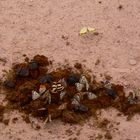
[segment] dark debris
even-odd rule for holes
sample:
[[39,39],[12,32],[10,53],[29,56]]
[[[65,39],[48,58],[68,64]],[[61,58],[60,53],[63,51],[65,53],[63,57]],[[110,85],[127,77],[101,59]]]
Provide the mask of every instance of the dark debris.
[[[72,123],[77,123],[84,120],[89,118],[91,115],[95,116],[97,110],[109,107],[113,107],[117,109],[121,112],[126,115],[128,114],[132,114],[140,112],[140,104],[130,104],[125,96],[125,94],[123,86],[119,85],[112,84],[112,87],[110,88],[105,87],[104,84],[95,80],[92,82],[90,82],[91,77],[86,75],[89,83],[89,91],[84,87],[81,92],[90,92],[94,93],[97,97],[96,99],[88,99],[87,96],[81,94],[81,96],[78,102],[79,102],[78,106],[73,107],[71,103],[72,100],[77,93],[76,85],[74,84],[80,82],[80,76],[84,74],[81,70],[78,74],[72,70],[75,68],[67,68],[64,69],[60,68],[48,73],[48,68],[49,62],[48,58],[42,55],[37,55],[30,61],[17,64],[12,68],[13,72],[13,79],[8,79],[4,83],[8,92],[6,98],[9,102],[8,106],[12,106],[10,107],[22,111],[25,115],[23,119],[30,123],[28,115],[31,114],[35,117],[38,117],[44,120],[50,115],[53,117],[48,120],[60,118],[65,122]],[[40,97],[35,100],[33,100],[32,96],[32,92],[35,91],[39,94],[40,85],[47,87],[44,93],[43,91],[43,95],[37,95]],[[76,68],[82,69],[82,64],[77,64]],[[57,81],[64,79],[66,83],[60,83]],[[5,108],[1,107],[0,106],[1,115]],[[56,92],[54,93],[51,92],[52,86]],[[50,94],[52,98],[52,102],[49,103]],[[111,138],[107,133],[105,137]],[[61,98],[60,99],[60,95],[65,97]],[[12,88],[11,92],[8,88]],[[55,84],[52,82],[56,82]],[[59,89],[61,86],[61,90]]]

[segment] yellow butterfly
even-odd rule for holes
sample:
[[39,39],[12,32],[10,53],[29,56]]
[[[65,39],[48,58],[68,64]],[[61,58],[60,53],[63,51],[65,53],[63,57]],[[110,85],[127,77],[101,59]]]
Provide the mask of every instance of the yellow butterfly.
[[95,32],[95,28],[89,27],[84,27],[80,30],[79,34],[81,35],[86,34],[89,32]]

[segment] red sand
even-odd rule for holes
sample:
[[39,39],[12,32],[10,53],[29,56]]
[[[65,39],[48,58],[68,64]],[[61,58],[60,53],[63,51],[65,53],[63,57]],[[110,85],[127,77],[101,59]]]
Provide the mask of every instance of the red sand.
[[[139,27],[140,19],[140,0],[135,0],[131,1],[125,0],[108,0],[104,1],[90,0],[82,1],[84,0],[60,0],[62,1],[54,0],[13,0],[15,1],[7,0],[1,0],[0,5],[0,58],[6,58],[7,62],[0,61],[1,78],[3,69],[10,69],[12,62],[18,62],[23,58],[22,55],[26,54],[29,56],[33,56],[36,54],[43,54],[54,60],[56,64],[69,62],[72,66],[75,62],[79,62],[85,65],[89,69],[93,71],[98,77],[100,79],[100,74],[107,74],[112,76],[115,83],[121,83],[128,89],[134,89],[140,87],[140,55],[139,57],[140,51],[139,47],[140,43],[140,25]],[[15,140],[19,138],[22,140],[29,139],[29,140],[36,139],[41,139],[66,140],[70,138],[76,138],[81,140],[94,139],[100,133],[104,134],[107,130],[97,130],[96,125],[92,127],[88,124],[94,122],[88,122],[82,126],[65,125],[58,121],[52,122],[52,124],[48,124],[47,129],[36,130],[32,129],[30,125],[25,123],[19,119],[14,125],[11,121],[8,127],[0,123],[0,139],[10,140],[9,139]],[[118,128],[116,131],[110,130],[113,140],[126,140],[124,139],[136,140],[140,140],[139,128],[140,116],[136,116],[130,121],[126,121],[125,117],[116,116],[116,111],[113,110],[104,112],[102,116],[113,121],[114,126]],[[98,37],[90,35],[87,37],[82,37],[78,35],[79,31],[84,26],[95,27],[99,33]],[[18,116],[20,114],[11,112],[10,118]],[[99,65],[95,65],[95,62],[99,59],[100,61]],[[115,122],[120,122],[121,125],[115,126]],[[80,130],[80,136],[76,135]],[[119,8],[121,4],[123,8]]]

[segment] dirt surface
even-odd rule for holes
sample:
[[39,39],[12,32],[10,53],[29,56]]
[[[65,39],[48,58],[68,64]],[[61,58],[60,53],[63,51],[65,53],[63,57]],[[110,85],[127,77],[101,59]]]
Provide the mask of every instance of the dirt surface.
[[[104,1],[90,0],[85,1],[79,0],[65,0],[61,1],[55,0],[35,0],[16,0],[12,1],[8,0],[1,0],[0,5],[0,66],[1,76],[3,79],[2,72],[5,68],[10,70],[13,62],[18,62],[24,59],[23,55],[25,54],[31,57],[37,54],[43,54],[53,61],[54,59],[54,64],[61,66],[64,63],[70,63],[72,66],[75,62],[79,62],[84,65],[96,75],[97,75],[98,79],[102,79],[101,75],[110,75],[115,83],[121,83],[125,86],[126,90],[129,89],[133,90],[139,87],[140,80],[139,78],[140,56],[139,58],[140,51],[139,47],[140,43],[140,29],[139,25],[140,21],[140,4],[139,0],[127,1],[129,0],[114,0],[112,1],[108,0]],[[95,133],[97,127],[91,128],[89,124],[92,124],[93,120],[82,126],[75,126],[65,125],[58,121],[48,125],[47,129],[43,129],[35,130],[31,128],[31,126],[23,122],[21,118],[14,124],[10,120],[9,126],[1,124],[0,128],[1,132],[0,139],[22,139],[20,140],[29,139],[72,139],[95,139],[96,136],[99,139],[104,139],[104,134],[107,138],[111,138],[108,132],[103,130]],[[111,131],[112,139],[122,140],[123,139],[129,139],[136,140],[140,138],[139,131],[139,116],[135,116],[131,121],[126,121],[125,116],[109,115],[108,109],[106,118],[108,119],[111,117],[113,121],[117,122],[117,120],[121,123],[119,124],[116,131]],[[97,35],[79,36],[79,30],[85,26],[95,27],[99,34]],[[15,118],[18,113],[11,112],[10,119],[11,120],[13,114]],[[116,111],[111,111],[111,114],[117,114]],[[0,95],[1,100],[4,98]],[[74,133],[78,132],[78,136]],[[0,103],[4,105],[4,102]]]

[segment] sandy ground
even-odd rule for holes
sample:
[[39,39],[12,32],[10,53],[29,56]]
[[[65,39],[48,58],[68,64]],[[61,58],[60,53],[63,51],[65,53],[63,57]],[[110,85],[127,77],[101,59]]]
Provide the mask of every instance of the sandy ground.
[[[113,77],[112,81],[122,83],[127,88],[134,89],[140,87],[140,44],[140,0],[86,0],[30,0],[0,0],[0,65],[1,78],[3,69],[10,69],[12,63],[17,62],[23,59],[22,55],[26,54],[30,57],[36,54],[43,54],[47,56],[57,64],[67,63],[73,64],[79,62],[85,65],[87,69],[90,69],[100,80],[100,74],[106,75],[107,74]],[[9,126],[0,125],[0,140],[10,140],[8,139],[16,140],[20,139],[23,140],[27,139],[29,140],[36,139],[41,140],[48,139],[59,140],[72,138],[76,138],[82,140],[94,140],[98,134],[96,127],[90,127],[89,123],[94,123],[92,122],[88,122],[82,126],[75,126],[65,125],[58,121],[48,125],[48,129],[35,130],[28,124],[23,123],[21,119],[15,125],[10,122]],[[126,121],[125,117],[118,116],[116,111],[110,110],[103,114],[115,122],[119,121],[118,130],[111,132],[114,140],[136,140],[140,139],[139,128],[140,116],[136,116],[130,121]],[[79,30],[85,26],[95,27],[99,34],[100,35],[79,36]],[[71,132],[71,135],[66,133],[69,128]],[[7,61],[6,63],[2,61],[4,57]],[[95,65],[98,59],[101,63]],[[77,132],[81,133],[77,137]],[[110,113],[115,115],[106,115]]]

